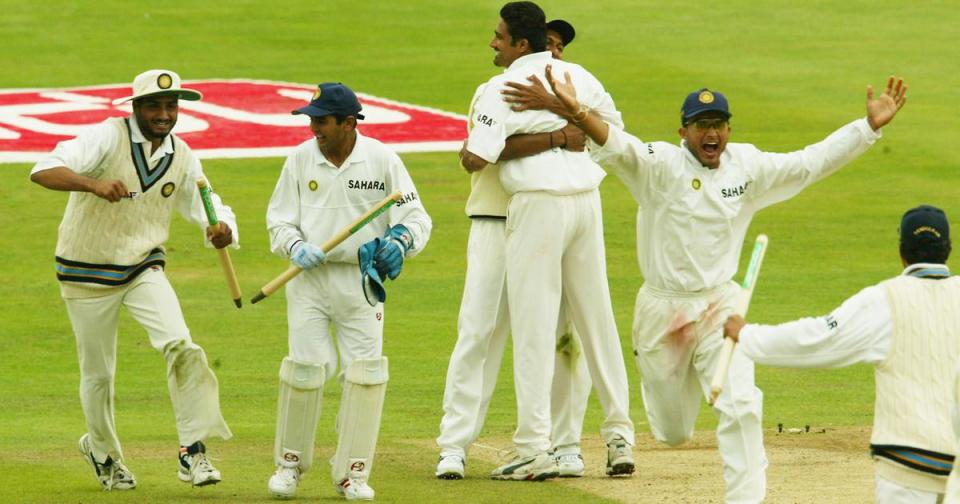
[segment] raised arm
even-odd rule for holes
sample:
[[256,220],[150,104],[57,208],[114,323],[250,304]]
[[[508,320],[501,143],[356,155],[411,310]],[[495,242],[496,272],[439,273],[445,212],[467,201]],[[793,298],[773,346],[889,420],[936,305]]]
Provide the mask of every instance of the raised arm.
[[551,89],[564,107],[566,113],[570,115],[572,123],[579,128],[596,143],[601,146],[606,144],[609,132],[609,126],[597,115],[592,113],[578,102],[576,98],[576,92],[569,72],[564,72],[565,82],[558,82],[552,74],[552,65],[546,65],[546,77]]
[[896,115],[906,102],[906,95],[908,86],[904,84],[902,78],[891,76],[888,80],[885,90],[880,96],[874,99],[874,93],[872,85],[867,85],[867,97],[866,102],[867,120],[870,126],[874,131],[878,130],[890,122]]

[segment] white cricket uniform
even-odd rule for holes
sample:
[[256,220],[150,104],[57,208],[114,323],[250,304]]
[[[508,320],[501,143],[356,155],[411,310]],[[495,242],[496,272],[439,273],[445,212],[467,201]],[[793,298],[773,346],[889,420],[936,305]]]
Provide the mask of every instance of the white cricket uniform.
[[[749,144],[727,144],[718,169],[704,168],[686,147],[662,142],[645,143],[629,134],[610,127],[609,139],[593,156],[621,179],[641,208],[637,217],[637,252],[644,283],[637,295],[634,317],[633,342],[637,365],[642,375],[642,395],[654,437],[674,446],[692,437],[702,395],[707,395],[722,341],[722,320],[733,311],[739,289],[732,281],[746,232],[753,215],[762,208],[793,197],[804,188],[830,174],[866,150],[880,135],[874,132],[863,118],[840,128],[824,140],[792,153],[766,153]],[[762,393],[754,385],[753,363],[735,350],[727,385],[714,405],[719,414],[718,443],[725,468],[727,502],[759,502],[764,498],[766,458],[762,442]],[[695,322],[694,334],[680,335],[673,330],[688,322]],[[722,317],[705,317],[712,304]]]
[[[562,291],[567,298],[570,318],[582,337],[584,356],[597,394],[607,416],[600,432],[607,443],[619,435],[632,444],[634,437],[633,424],[629,417],[629,396],[626,373],[607,283],[599,190],[605,172],[584,152],[576,153],[557,148],[542,153],[500,163],[500,183],[511,197],[507,208],[505,261],[509,311],[523,317],[511,317],[510,323],[514,344],[514,370],[519,422],[513,439],[520,457],[546,452],[551,446],[551,398],[543,392],[550,389],[555,367],[554,359],[543,358],[553,353]],[[494,164],[505,146],[506,138],[514,134],[549,132],[563,127],[567,121],[547,111],[512,112],[500,93],[507,81],[522,81],[533,73],[545,79],[545,66],[552,63],[556,76],[570,71],[580,99],[586,106],[599,109],[608,106],[610,98],[598,80],[578,65],[556,60],[546,51],[517,58],[503,74],[491,78],[476,101],[466,150]]]
[[[950,464],[942,460],[954,456],[958,450],[950,414],[957,359],[960,355],[958,336],[960,320],[960,277],[949,277],[949,270],[942,264],[915,264],[906,268],[901,276],[864,289],[826,316],[802,319],[773,326],[748,324],[741,330],[739,347],[747,357],[760,364],[776,366],[833,368],[865,363],[877,365],[877,394],[871,443],[876,467],[876,503],[937,503],[943,498]],[[897,450],[884,450],[891,445],[897,445]]]
[[[133,117],[109,119],[71,140],[60,142],[51,154],[37,163],[31,173],[64,166],[78,174],[101,180],[122,180],[134,197],[111,203],[85,192],[71,192],[60,228],[56,255],[58,279],[77,342],[81,378],[80,395],[94,456],[101,462],[108,457],[120,461],[123,457],[114,422],[114,385],[118,314],[123,305],[147,332],[152,347],[165,355],[168,385],[175,412],[180,445],[187,446],[215,435],[227,439],[232,436],[220,412],[217,379],[207,364],[203,350],[193,342],[175,294],[164,273],[165,255],[163,244],[167,240],[173,208],[191,222],[205,229],[207,221],[195,180],[204,177],[199,161],[186,144],[171,133],[154,153]],[[237,222],[232,211],[214,193],[212,197],[218,217],[233,230],[234,247],[238,246]]]
[[[471,191],[466,206],[466,214],[472,220],[467,250],[467,272],[458,322],[458,338],[449,362],[443,404],[444,412],[437,441],[442,456],[456,455],[466,460],[470,445],[479,437],[495,386],[510,325],[506,294],[505,231],[506,210],[509,197],[499,182],[499,164],[493,164],[471,175]],[[558,351],[551,390],[552,446],[578,451],[591,383],[581,351],[575,361]],[[622,118],[609,98],[604,107],[597,111],[604,119],[622,128]],[[565,302],[561,302],[557,333],[573,333],[573,326],[567,323]],[[472,99],[468,116],[474,118],[474,106],[488,84],[484,83],[477,88]]]
[[[960,443],[960,359],[958,362],[954,374],[951,416],[954,434],[959,445]],[[960,464],[955,462],[947,483],[944,499],[944,504],[960,504]]]
[[[289,331],[289,357],[299,362],[326,365],[329,379],[337,369],[337,347],[340,354],[339,363],[343,371],[355,358],[376,359],[382,357],[383,305],[370,306],[363,295],[357,253],[361,245],[384,234],[393,224],[405,225],[413,238],[413,245],[406,255],[407,260],[418,254],[429,240],[432,224],[420,200],[413,182],[398,155],[380,142],[358,133],[354,149],[339,168],[325,159],[314,137],[300,144],[286,160],[268,207],[267,222],[273,253],[289,259],[291,248],[298,240],[320,245],[395,190],[403,191],[403,199],[329,252],[326,264],[303,272],[286,285]],[[336,326],[336,347],[330,335],[330,326]]]

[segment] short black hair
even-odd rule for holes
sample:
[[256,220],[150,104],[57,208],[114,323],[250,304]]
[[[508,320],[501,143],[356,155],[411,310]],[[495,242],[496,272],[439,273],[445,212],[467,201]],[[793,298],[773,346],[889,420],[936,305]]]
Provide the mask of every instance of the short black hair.
[[908,243],[901,241],[899,249],[901,257],[909,264],[924,263],[945,264],[952,250],[950,239],[942,240],[937,240],[922,238],[913,243]]
[[535,3],[528,1],[506,3],[500,11],[500,16],[506,25],[511,38],[511,46],[515,46],[521,39],[526,39],[531,48],[532,52],[541,52],[546,50],[546,18],[542,9]]

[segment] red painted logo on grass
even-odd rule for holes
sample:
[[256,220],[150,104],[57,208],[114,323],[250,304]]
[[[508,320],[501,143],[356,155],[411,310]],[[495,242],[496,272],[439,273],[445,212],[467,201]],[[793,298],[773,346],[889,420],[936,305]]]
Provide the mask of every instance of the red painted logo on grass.
[[[183,86],[201,91],[205,98],[198,102],[181,100],[178,122],[175,131],[201,158],[221,158],[285,156],[291,148],[310,138],[309,117],[291,115],[290,111],[307,104],[316,89],[316,85],[247,80],[184,81]],[[110,101],[131,94],[129,83],[113,85],[63,89],[0,90],[0,162],[28,162],[38,160],[54,148],[58,142],[75,137],[84,130],[108,118],[130,116],[130,103],[114,106]],[[460,115],[358,93],[366,120],[360,121],[359,131],[364,135],[378,139],[400,152],[427,151],[457,151],[466,135],[466,118]]]

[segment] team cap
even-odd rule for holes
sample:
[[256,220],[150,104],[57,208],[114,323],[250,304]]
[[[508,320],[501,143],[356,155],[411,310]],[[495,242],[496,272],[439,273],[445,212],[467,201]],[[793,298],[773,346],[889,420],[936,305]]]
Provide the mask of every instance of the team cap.
[[712,111],[719,112],[724,115],[726,119],[732,117],[726,97],[721,93],[717,91],[712,91],[707,88],[702,88],[687,95],[681,109],[681,125],[687,125],[694,117],[703,113]]
[[354,116],[358,119],[365,119],[361,113],[362,107],[354,92],[348,87],[340,83],[327,82],[319,84],[309,104],[293,111],[292,114],[297,115],[301,114],[313,117],[321,117],[329,115]]
[[560,19],[554,19],[556,20],[549,21],[546,26],[548,31],[553,31],[560,35],[561,40],[565,46],[570,44],[574,40],[576,33],[573,26],[567,21]]
[[154,69],[139,74],[134,78],[132,86],[133,95],[113,100],[115,106],[132,100],[155,95],[174,94],[181,99],[193,101],[199,101],[203,95],[198,91],[181,87],[181,80],[178,74],[170,70]]
[[907,211],[903,216],[900,225],[900,243],[912,248],[916,246],[940,242],[949,242],[949,225],[945,213],[939,208],[927,205],[922,205]]

